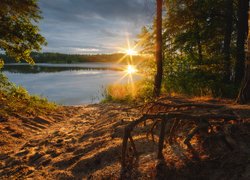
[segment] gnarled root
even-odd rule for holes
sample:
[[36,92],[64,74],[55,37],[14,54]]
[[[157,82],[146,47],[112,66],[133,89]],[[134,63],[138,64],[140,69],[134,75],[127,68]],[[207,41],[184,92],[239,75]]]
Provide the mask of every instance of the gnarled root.
[[[122,148],[122,155],[121,159],[122,173],[128,166],[129,161],[126,159],[127,155],[128,143],[130,141],[134,156],[138,157],[138,154],[135,143],[131,135],[134,128],[141,123],[145,123],[149,119],[153,120],[153,124],[152,124],[150,129],[147,133],[147,139],[150,133],[154,142],[154,130],[159,123],[161,123],[160,130],[158,145],[158,149],[157,158],[162,160],[164,157],[162,151],[163,151],[165,136],[168,138],[168,142],[171,143],[173,142],[173,138],[180,125],[180,122],[188,120],[193,122],[197,125],[187,136],[184,142],[193,153],[196,158],[199,158],[195,151],[190,142],[194,135],[199,132],[203,132],[208,133],[208,129],[211,128],[211,133],[213,130],[212,126],[209,122],[209,120],[221,120],[225,121],[234,120],[238,119],[235,114],[223,114],[230,111],[224,111],[224,107],[220,105],[204,104],[193,104],[191,103],[170,105],[162,103],[158,103],[152,105],[146,110],[147,114],[142,115],[140,118],[132,122],[125,127]],[[190,111],[171,111],[167,113],[148,114],[153,108],[159,105],[168,107],[173,109],[173,107],[178,109],[184,107],[188,107],[215,108],[217,111],[217,108],[221,108],[221,113],[212,114],[211,112],[207,111],[201,113],[191,114]],[[229,136],[225,132],[227,141],[231,140]]]
[[154,130],[157,125],[160,121],[161,120],[156,119],[153,123],[149,131],[148,131],[146,135],[147,139],[149,139],[149,134],[151,134],[152,140],[154,142],[155,142],[154,135]]
[[[152,115],[144,115],[140,118],[132,122],[128,125],[126,127],[124,133],[122,151],[122,167],[124,167],[126,162],[125,158],[126,156],[127,146],[128,140],[130,140],[134,150],[136,151],[136,149],[133,140],[131,136],[131,132],[133,131],[134,127],[148,119],[158,119],[163,122],[160,125],[165,127],[161,127],[161,133],[163,133],[164,131],[164,135],[161,134],[160,137],[159,143],[163,144],[162,143],[162,139],[161,137],[163,137],[163,141],[165,136],[165,132],[166,121],[173,118],[179,119],[192,120],[197,121],[201,121],[197,128],[194,129],[188,136],[185,140],[185,144],[188,144],[194,135],[201,129],[210,125],[207,123],[207,119],[223,119],[227,120],[236,119],[235,115],[209,114],[197,115],[193,115],[182,113],[178,113],[174,112],[176,113],[171,113]],[[160,157],[160,153],[158,152],[159,157]],[[161,145],[159,145],[161,151]],[[202,119],[203,121],[200,120]]]

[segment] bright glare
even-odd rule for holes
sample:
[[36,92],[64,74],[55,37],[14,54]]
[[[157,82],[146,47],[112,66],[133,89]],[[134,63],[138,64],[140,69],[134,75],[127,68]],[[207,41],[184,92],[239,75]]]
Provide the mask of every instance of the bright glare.
[[128,65],[126,71],[128,74],[133,74],[137,72],[137,71],[136,67],[132,65]]
[[127,49],[126,52],[127,55],[134,55],[138,54],[138,52],[132,49]]

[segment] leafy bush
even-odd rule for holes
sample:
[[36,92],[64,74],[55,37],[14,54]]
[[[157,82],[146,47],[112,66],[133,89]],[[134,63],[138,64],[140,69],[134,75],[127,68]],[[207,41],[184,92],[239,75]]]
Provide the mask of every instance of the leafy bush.
[[167,90],[172,92],[186,95],[197,96],[210,96],[215,97],[234,98],[236,97],[238,88],[232,83],[224,82],[222,77],[221,74],[217,73],[212,73],[204,71],[196,70],[191,70],[193,71],[179,72],[165,77],[164,82],[165,85]]

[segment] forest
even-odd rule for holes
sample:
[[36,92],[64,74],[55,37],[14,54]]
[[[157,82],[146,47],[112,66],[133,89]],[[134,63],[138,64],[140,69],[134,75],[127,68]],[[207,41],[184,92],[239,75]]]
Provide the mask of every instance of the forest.
[[[248,1],[223,0],[217,1],[192,1],[178,0],[176,1],[165,1],[163,5],[164,9],[162,23],[162,51],[163,61],[163,85],[167,91],[191,95],[210,95],[216,97],[236,98],[244,75],[246,60],[246,46],[248,31]],[[142,52],[147,53],[154,53],[155,32],[157,24],[156,19],[152,25],[143,27],[141,32],[138,36],[139,39],[137,43],[143,47]]]
[[[117,60],[121,59],[126,55],[123,53],[101,54],[86,54],[82,55],[76,54],[70,54],[54,53],[50,52],[46,53],[32,52],[30,56],[33,58],[36,63],[61,63],[70,64],[75,63],[94,62],[117,62]],[[5,61],[5,63],[14,63],[15,61],[15,59],[3,54],[0,54],[0,58],[4,59]],[[141,56],[143,55],[134,55],[133,58],[136,62],[140,62],[145,60],[148,58]],[[125,63],[126,61],[126,59],[123,59],[123,61],[119,63]]]

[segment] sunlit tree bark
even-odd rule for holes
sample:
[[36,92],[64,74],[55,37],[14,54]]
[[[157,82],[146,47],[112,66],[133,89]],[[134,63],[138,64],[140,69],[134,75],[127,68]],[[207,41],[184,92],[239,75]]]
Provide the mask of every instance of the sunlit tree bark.
[[163,0],[156,0],[157,6],[156,10],[157,8],[156,26],[156,52],[155,54],[156,58],[156,62],[157,68],[155,77],[154,92],[153,92],[155,97],[157,97],[160,95],[162,80],[163,69],[162,64],[162,10]]

